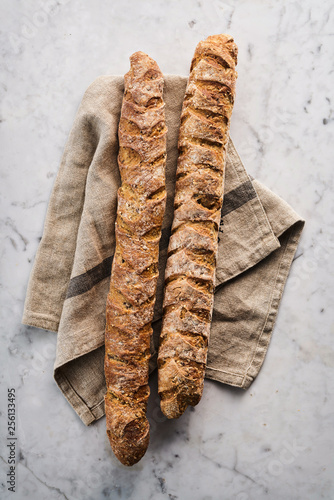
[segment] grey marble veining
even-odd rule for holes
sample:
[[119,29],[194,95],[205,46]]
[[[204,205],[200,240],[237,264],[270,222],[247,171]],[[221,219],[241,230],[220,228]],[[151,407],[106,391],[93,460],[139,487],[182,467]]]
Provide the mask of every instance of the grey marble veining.
[[[333,446],[333,278],[333,102],[334,10],[332,2],[295,1],[173,0],[142,1],[60,0],[22,1],[1,0],[1,83],[0,87],[1,281],[1,498],[67,499],[188,500],[330,499],[334,497],[332,450]],[[246,393],[208,380],[201,403],[176,421],[167,421],[160,413],[155,378],[151,380],[152,394],[149,409],[152,442],[144,459],[130,470],[120,465],[112,454],[105,433],[104,419],[86,429],[63,397],[53,379],[56,334],[20,325],[27,281],[41,234],[48,201],[66,139],[82,96],[88,85],[101,74],[122,74],[128,70],[130,53],[141,49],[157,60],[164,73],[187,74],[194,49],[199,40],[219,32],[231,32],[239,47],[237,98],[232,121],[231,135],[249,173],[286,199],[307,222],[285,291],[269,351],[260,374]],[[7,388],[15,387],[17,398],[17,493],[7,491]]]

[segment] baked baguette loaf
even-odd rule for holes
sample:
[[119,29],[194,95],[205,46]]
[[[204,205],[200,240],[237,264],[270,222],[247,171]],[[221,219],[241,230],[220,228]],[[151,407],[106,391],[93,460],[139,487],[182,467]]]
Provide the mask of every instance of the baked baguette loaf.
[[158,357],[158,388],[161,399],[161,409],[168,418],[178,418],[189,405],[196,406],[202,395],[212,314],[219,227],[223,197],[225,159],[229,133],[229,126],[235,95],[237,48],[232,37],[225,35],[210,36],[198,44],[192,62],[182,110],[178,144],[179,154],[177,167],[174,206],[174,215],[166,265],[163,322]]
[[141,51],[130,56],[131,67],[124,79],[125,87],[119,127],[119,151],[118,160],[122,183],[118,191],[118,204],[115,230],[116,236],[116,247],[112,267],[110,289],[107,300],[105,342],[105,373],[107,389],[105,403],[107,434],[116,457],[125,465],[132,465],[140,460],[145,453],[149,442],[149,424],[146,416],[147,400],[149,395],[148,376],[150,354],[151,324],[153,317],[158,270],[159,244],[166,200],[165,179],[166,143],[165,106],[163,100],[163,77],[157,63]]

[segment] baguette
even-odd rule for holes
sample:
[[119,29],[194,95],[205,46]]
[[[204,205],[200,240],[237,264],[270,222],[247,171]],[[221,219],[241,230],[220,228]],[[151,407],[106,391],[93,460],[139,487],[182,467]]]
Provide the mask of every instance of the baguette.
[[110,287],[106,308],[105,353],[105,373],[107,389],[105,404],[107,433],[112,449],[121,463],[129,466],[139,461],[145,453],[149,442],[149,425],[146,415],[147,402],[149,394],[148,376],[153,313],[158,272],[159,243],[166,200],[165,178],[166,144],[165,106],[163,100],[163,77],[157,63],[141,51],[130,56],[131,67],[124,79],[125,87],[119,127],[119,151],[118,160],[122,183],[118,191],[118,205],[115,229],[116,247],[112,267]]
[[178,144],[179,154],[177,167],[174,206],[174,214],[165,275],[164,311],[158,358],[158,389],[161,399],[161,411],[169,418],[178,418],[189,405],[197,405],[202,395],[212,312],[218,242],[218,232],[222,208],[226,149],[228,141],[230,120],[235,96],[237,49],[232,37],[225,35],[215,35],[199,43],[194,54],[182,109]]

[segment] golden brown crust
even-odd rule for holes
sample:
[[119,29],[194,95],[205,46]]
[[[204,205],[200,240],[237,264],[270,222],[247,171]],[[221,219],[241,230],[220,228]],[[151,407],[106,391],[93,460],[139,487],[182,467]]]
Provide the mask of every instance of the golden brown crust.
[[179,149],[175,195],[174,215],[165,276],[164,314],[158,358],[159,378],[159,393],[161,397],[161,409],[168,418],[178,418],[189,405],[197,405],[202,394],[212,313],[219,226],[222,204],[226,148],[228,140],[230,119],[234,102],[236,76],[237,46],[229,35],[210,36],[198,44],[192,62],[182,110],[178,145]]
[[118,159],[122,181],[118,194],[118,202],[116,226],[116,247],[112,268],[110,288],[106,304],[105,363],[105,372],[107,388],[105,399],[107,433],[115,456],[125,465],[132,465],[140,460],[145,453],[149,442],[149,425],[146,416],[147,399],[149,395],[148,374],[153,313],[158,272],[159,242],[166,201],[165,180],[166,143],[165,107],[162,98],[163,90],[162,74],[156,62],[140,51],[131,56],[131,69],[124,77],[125,87],[119,127],[119,154]]

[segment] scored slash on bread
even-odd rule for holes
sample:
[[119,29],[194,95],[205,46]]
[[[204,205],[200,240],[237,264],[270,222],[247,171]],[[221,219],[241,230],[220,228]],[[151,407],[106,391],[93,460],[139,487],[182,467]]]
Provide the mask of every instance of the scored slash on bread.
[[161,399],[161,409],[168,418],[178,418],[189,405],[195,406],[200,400],[202,395],[212,314],[219,227],[223,197],[225,161],[230,121],[234,102],[236,78],[237,48],[232,37],[225,35],[211,36],[198,44],[192,62],[182,110],[178,144],[179,153],[176,177],[173,224],[168,250],[168,256],[165,274],[165,286],[163,318],[158,357],[158,388]]
[[144,53],[138,52],[130,57],[131,68],[124,78],[125,87],[119,127],[119,151],[118,160],[122,183],[118,191],[118,202],[116,226],[116,247],[112,267],[110,287],[106,308],[105,355],[105,371],[107,390],[105,402],[107,432],[111,446],[117,458],[125,465],[132,465],[140,460],[145,453],[149,442],[149,425],[146,415],[147,402],[149,394],[148,377],[153,314],[158,273],[159,243],[166,201],[165,176],[167,128],[165,122],[165,106],[163,100],[163,77],[157,63]]

